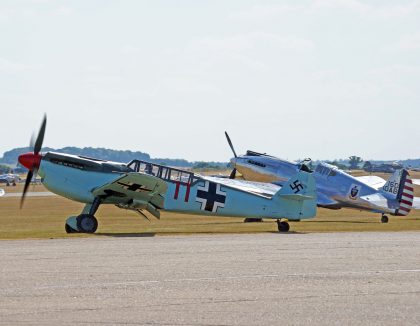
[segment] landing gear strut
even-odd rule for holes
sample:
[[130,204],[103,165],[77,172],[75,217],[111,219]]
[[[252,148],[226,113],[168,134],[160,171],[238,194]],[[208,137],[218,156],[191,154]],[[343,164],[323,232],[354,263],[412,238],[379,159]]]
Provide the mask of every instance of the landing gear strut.
[[382,223],[388,223],[388,216],[384,215],[382,215],[381,220]]
[[288,232],[290,228],[289,223],[285,221],[281,221],[279,218],[277,221],[278,231],[281,232]]
[[92,204],[87,204],[80,215],[76,216],[72,216],[68,218],[65,225],[65,229],[66,233],[93,233],[97,230],[98,222],[94,215],[96,212],[101,202],[101,198],[96,198]]

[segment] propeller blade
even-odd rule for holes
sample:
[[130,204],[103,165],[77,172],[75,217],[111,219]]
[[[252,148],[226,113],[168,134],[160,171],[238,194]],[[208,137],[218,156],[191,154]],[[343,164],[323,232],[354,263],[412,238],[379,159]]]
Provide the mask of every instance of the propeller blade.
[[32,133],[29,145],[29,150],[33,152],[35,141],[35,137],[34,133]]
[[45,133],[47,119],[45,114],[44,117],[41,127],[34,145],[34,153],[37,154],[39,153],[42,147],[42,145]]
[[229,176],[229,179],[235,179],[236,175],[236,168],[234,168],[231,172]]
[[227,139],[229,145],[233,153],[235,158],[237,157],[237,155],[234,149],[233,145],[227,132],[225,130],[225,135]]
[[24,187],[22,194],[20,206],[21,209],[23,206],[23,205],[27,190],[33,177],[33,173],[34,174],[32,170],[29,170],[27,175]]

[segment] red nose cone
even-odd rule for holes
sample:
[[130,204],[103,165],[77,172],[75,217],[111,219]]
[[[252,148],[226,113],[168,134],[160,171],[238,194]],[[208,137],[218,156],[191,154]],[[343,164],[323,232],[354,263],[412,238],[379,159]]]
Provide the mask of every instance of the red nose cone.
[[32,170],[35,168],[37,169],[39,168],[42,157],[40,154],[28,153],[27,153],[19,156],[18,159],[19,163],[26,167],[27,169]]

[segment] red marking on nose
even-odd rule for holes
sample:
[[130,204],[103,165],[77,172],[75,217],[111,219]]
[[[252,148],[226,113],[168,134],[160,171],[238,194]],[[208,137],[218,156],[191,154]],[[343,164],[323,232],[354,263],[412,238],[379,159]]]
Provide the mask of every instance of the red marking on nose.
[[21,155],[18,158],[19,163],[26,167],[27,169],[31,170],[35,169],[39,169],[40,164],[42,157],[40,154],[37,154],[29,152]]

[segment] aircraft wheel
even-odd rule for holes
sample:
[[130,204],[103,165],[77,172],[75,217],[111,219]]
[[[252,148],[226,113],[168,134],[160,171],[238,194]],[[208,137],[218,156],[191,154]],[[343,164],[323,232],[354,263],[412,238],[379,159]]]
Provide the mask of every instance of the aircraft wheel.
[[381,222],[384,223],[388,223],[388,216],[384,215],[381,217]]
[[244,221],[244,223],[259,222],[263,222],[262,218],[245,218]]
[[65,229],[66,233],[70,234],[71,233],[77,233],[78,231],[73,229],[71,226],[66,223],[65,225]]
[[287,222],[278,220],[277,223],[279,233],[280,232],[288,232],[290,228],[289,223]]
[[97,220],[93,215],[86,214],[82,214],[77,217],[77,227],[81,233],[94,233],[97,229],[98,225],[98,221]]

